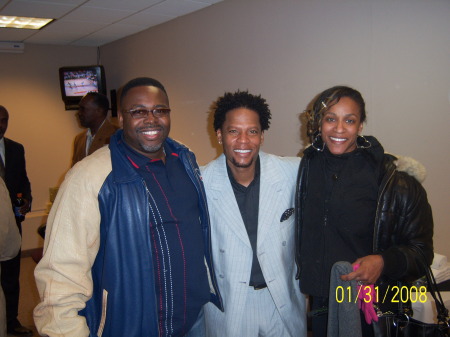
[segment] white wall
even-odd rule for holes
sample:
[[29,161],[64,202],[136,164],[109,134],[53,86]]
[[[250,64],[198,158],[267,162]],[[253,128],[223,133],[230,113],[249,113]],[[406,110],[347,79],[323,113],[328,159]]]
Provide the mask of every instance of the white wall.
[[173,111],[171,135],[189,145],[196,153],[200,163],[204,164],[216,156],[219,150],[210,142],[211,128],[206,112],[211,102],[226,90],[246,89],[262,95],[269,101],[273,114],[272,128],[266,133],[264,150],[282,155],[296,155],[301,148],[299,114],[320,91],[337,84],[351,85],[361,91],[367,102],[368,120],[364,133],[376,135],[388,152],[412,156],[427,166],[428,176],[424,184],[427,189],[435,220],[435,251],[450,257],[450,229],[448,216],[450,181],[449,171],[450,119],[449,97],[450,81],[450,2],[443,0],[422,1],[418,0],[301,0],[227,0],[200,11],[108,45],[101,48],[102,59],[108,75],[108,85],[113,88],[136,76],[152,76],[162,81],[168,91]]

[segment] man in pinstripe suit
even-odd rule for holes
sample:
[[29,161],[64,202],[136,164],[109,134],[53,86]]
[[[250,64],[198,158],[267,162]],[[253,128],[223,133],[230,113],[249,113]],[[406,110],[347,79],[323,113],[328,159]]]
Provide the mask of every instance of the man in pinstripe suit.
[[271,114],[265,99],[251,94],[246,91],[238,91],[234,93],[227,93],[218,99],[213,108],[214,116],[214,126],[219,144],[223,145],[223,154],[203,168],[202,172],[210,213],[213,257],[216,273],[224,304],[224,313],[208,303],[205,307],[207,336],[235,336],[258,337],[306,336],[306,319],[305,298],[300,292],[298,282],[295,278],[296,269],[294,259],[294,205],[295,183],[300,158],[284,158],[259,151],[264,139],[264,131],[269,129]]

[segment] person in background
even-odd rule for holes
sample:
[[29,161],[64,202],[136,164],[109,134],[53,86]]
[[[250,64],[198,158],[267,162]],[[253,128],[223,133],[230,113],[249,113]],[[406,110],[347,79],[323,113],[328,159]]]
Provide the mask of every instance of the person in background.
[[222,307],[211,257],[210,226],[204,188],[194,154],[185,146],[168,137],[171,124],[169,100],[164,86],[153,78],[136,78],[124,85],[120,97],[119,121],[123,129],[112,135],[110,144],[84,159],[69,171],[59,191],[49,216],[43,257],[35,269],[35,276],[41,302],[34,310],[34,319],[40,334],[52,336],[63,335],[67,337],[102,336],[204,336],[203,305],[210,301]]
[[[397,285],[397,281],[405,282],[414,280],[424,275],[422,255],[430,264],[433,258],[433,223],[432,214],[425,190],[416,178],[406,172],[421,174],[418,166],[414,166],[404,158],[397,158],[386,153],[376,138],[361,135],[366,117],[365,102],[358,90],[345,86],[335,86],[322,92],[314,102],[311,110],[307,111],[308,121],[308,131],[313,143],[305,151],[299,168],[296,200],[297,228],[297,241],[296,258],[302,292],[309,295],[312,302],[312,329],[314,337],[326,336],[328,297],[332,300],[333,291],[330,287],[330,274],[333,264],[339,261],[347,261],[353,264],[354,271],[341,277],[345,281],[355,280],[361,285],[377,284],[381,298],[387,295],[384,307],[379,303],[381,312],[396,310],[389,303],[393,293],[386,293],[388,288]],[[366,337],[373,336],[372,318],[377,321],[374,306],[369,306],[361,313],[362,335]]]
[[264,132],[269,129],[271,114],[265,99],[245,91],[239,91],[232,93],[226,93],[216,101],[213,107],[214,125],[218,142],[223,148],[223,154],[201,169],[210,211],[213,259],[224,304],[224,313],[209,303],[205,308],[205,316],[208,336],[228,337],[241,336],[251,337],[264,336],[268,337],[299,336],[306,336],[306,304],[295,276],[294,205],[295,181],[300,159],[296,157],[280,157],[262,152],[260,148],[264,140]]
[[[27,175],[26,168],[25,153],[23,145],[4,137],[7,130],[9,119],[9,114],[7,110],[4,106],[0,105],[0,178],[3,178],[9,192],[11,203],[15,201],[18,193],[22,193],[22,198],[24,202],[16,216],[16,223],[20,233],[22,232],[21,221],[23,221],[23,216],[31,210],[31,205],[32,199],[30,182]],[[18,312],[20,288],[20,281],[19,283],[20,271],[21,253],[19,249],[19,253],[11,259],[1,262],[2,273],[1,278],[1,285],[3,289],[6,301],[7,325],[7,329],[8,333],[16,336],[32,336],[32,331],[22,326],[18,319]]]
[[[2,178],[0,178],[0,261],[11,259],[15,257],[20,249],[21,239],[19,231],[15,219],[8,190]],[[7,332],[6,313],[6,306],[4,294],[2,289],[0,286],[0,337],[6,337]],[[0,266],[0,275],[1,273],[1,264]]]
[[108,120],[107,116],[109,108],[109,102],[107,97],[101,93],[93,92],[88,92],[81,100],[79,104],[79,110],[77,114],[79,120],[82,127],[87,128],[87,130],[77,135],[74,141],[72,162],[70,166],[74,166],[76,163],[105,145],[105,144],[109,144],[111,135],[115,133],[118,127],[114,125]]

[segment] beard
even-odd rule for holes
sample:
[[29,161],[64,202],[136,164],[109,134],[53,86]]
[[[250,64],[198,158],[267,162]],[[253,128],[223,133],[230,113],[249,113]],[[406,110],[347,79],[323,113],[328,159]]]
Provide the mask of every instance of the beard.
[[141,149],[145,152],[150,153],[154,153],[160,150],[163,144],[162,143],[151,146],[148,146],[140,143]]
[[[139,142],[139,145],[142,151],[148,153],[154,153],[159,151],[163,145],[164,141],[164,139],[161,143],[152,145],[146,145],[145,143],[141,142]],[[150,127],[147,126],[146,127],[142,127],[137,129],[137,132],[138,134],[144,130],[146,130]],[[159,127],[163,133],[165,132],[165,128],[160,126]],[[151,128],[155,128],[155,126],[151,125],[150,126]]]
[[231,158],[231,162],[235,167],[242,168],[247,168],[251,166],[253,164],[254,160],[253,158],[247,163],[241,163],[237,162],[234,158]]

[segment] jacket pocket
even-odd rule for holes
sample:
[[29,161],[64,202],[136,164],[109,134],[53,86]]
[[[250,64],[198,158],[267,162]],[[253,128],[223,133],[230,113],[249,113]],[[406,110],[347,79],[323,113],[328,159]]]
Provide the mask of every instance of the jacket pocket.
[[282,245],[287,247],[290,248],[294,247],[295,242],[294,237],[295,239],[295,218],[296,217],[292,216],[290,218],[285,221],[279,223],[280,228],[280,232],[282,241]]
[[103,291],[102,302],[102,311],[101,318],[99,326],[97,333],[97,336],[100,337],[102,336],[105,324],[107,311],[107,300],[108,294],[107,290],[104,289]]

